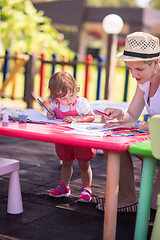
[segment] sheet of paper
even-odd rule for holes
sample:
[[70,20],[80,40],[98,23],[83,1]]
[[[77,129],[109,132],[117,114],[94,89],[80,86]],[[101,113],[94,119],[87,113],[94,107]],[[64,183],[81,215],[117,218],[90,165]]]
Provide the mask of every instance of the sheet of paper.
[[76,130],[71,130],[69,131],[64,132],[66,133],[73,134],[77,134],[91,136],[97,136],[102,137],[107,135],[108,134],[110,133],[108,132],[109,133],[100,132],[92,132],[94,131],[90,132],[92,131],[88,132],[84,132]]
[[81,134],[85,135],[100,136],[109,135],[110,133],[109,128],[103,128],[104,124],[105,123],[72,123],[67,126],[68,127],[73,129],[73,130],[66,132],[68,133]]
[[102,127],[106,124],[102,123],[92,123],[94,122],[90,123],[75,123],[73,122],[68,126],[76,130],[83,131],[103,132],[107,132],[111,129],[117,128],[118,127],[110,128],[106,128]]
[[76,130],[82,131],[86,130],[84,131],[93,131],[91,130],[98,131],[106,131],[106,130],[104,127],[103,129],[104,123],[87,123],[83,122],[85,123],[81,123],[75,122],[77,123],[72,122],[68,127],[72,128]]
[[42,113],[33,109],[30,109],[23,112],[23,113],[28,115],[28,120],[30,120],[34,122],[40,122],[53,123],[58,123],[56,124],[61,123],[62,123],[62,119],[56,119],[50,120]]

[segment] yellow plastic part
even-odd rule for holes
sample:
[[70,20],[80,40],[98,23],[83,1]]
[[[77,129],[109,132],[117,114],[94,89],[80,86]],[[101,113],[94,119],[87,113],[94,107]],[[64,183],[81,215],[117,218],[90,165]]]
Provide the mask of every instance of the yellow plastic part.
[[152,153],[155,158],[160,159],[160,115],[154,115],[149,121],[149,128],[151,143]]
[[[149,127],[151,142],[152,153],[155,158],[160,159],[160,115],[155,115],[150,119],[149,123]],[[159,240],[160,238],[160,194],[158,194],[157,199],[157,210],[154,222],[153,230],[152,231],[151,240]]]
[[157,210],[154,222],[153,230],[152,231],[151,240],[159,240],[160,238],[160,193],[157,198]]

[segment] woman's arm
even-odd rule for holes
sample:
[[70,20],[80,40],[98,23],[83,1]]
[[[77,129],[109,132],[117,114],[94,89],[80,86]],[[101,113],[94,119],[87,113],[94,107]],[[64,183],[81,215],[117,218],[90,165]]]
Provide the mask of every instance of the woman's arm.
[[[117,109],[110,111],[111,113],[109,117],[104,117],[107,119],[105,120],[110,120],[114,118],[117,118],[118,121],[114,122],[108,122],[106,125],[105,123],[105,127],[109,128],[110,127],[119,127],[134,128],[137,121],[137,120],[141,114],[142,111],[145,105],[144,98],[143,99],[144,93],[141,89],[140,89],[138,85],[137,86],[136,91],[128,109],[127,112]],[[145,130],[148,130],[148,123],[143,121],[141,122],[140,122],[138,127]],[[109,112],[105,111],[105,112],[109,114]]]
[[132,100],[127,111],[128,112],[123,111],[120,109],[110,108],[106,108],[104,111],[105,113],[109,115],[110,116],[104,116],[106,120],[111,120],[115,118],[119,121],[130,121],[138,118],[140,115],[144,107],[145,103],[143,98],[144,92],[140,89],[138,85],[137,86],[136,91]]
[[123,119],[129,121],[133,120],[137,120],[141,114],[143,109],[145,105],[144,97],[144,93],[140,88],[138,84],[137,85],[136,91],[132,100],[127,111],[128,115]]

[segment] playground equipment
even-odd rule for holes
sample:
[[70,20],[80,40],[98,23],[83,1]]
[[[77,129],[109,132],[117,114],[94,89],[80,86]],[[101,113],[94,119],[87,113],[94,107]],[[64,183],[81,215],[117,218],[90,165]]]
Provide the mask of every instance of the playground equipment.
[[[21,67],[23,67],[29,59],[29,56],[27,55],[23,55],[25,54],[21,55],[18,59],[17,57],[16,60],[15,65],[8,78],[4,79],[3,84],[0,90],[0,97],[2,97],[3,92],[7,85],[11,82],[15,81],[15,76]],[[6,71],[5,74],[6,76]]]
[[[90,54],[86,56],[86,61],[82,62],[78,61],[78,57],[76,54],[72,61],[68,60],[68,56],[62,56],[62,61],[58,61],[56,54],[52,54],[52,60],[46,60],[46,56],[43,52],[39,58],[36,54],[29,55],[25,54],[21,54],[17,51],[14,57],[9,55],[9,51],[6,51],[5,57],[0,57],[4,59],[3,72],[3,82],[2,86],[0,90],[0,97],[2,97],[6,87],[11,81],[13,84],[11,98],[13,99],[15,98],[14,94],[16,86],[16,80],[19,71],[21,67],[25,67],[24,78],[25,78],[24,85],[24,95],[23,99],[27,104],[27,108],[33,108],[33,102],[36,96],[40,97],[44,103],[45,102],[46,80],[46,69],[48,65],[51,65],[51,76],[56,70],[56,66],[60,66],[61,70],[66,70],[67,67],[71,67],[73,71],[73,75],[76,80],[77,76],[77,68],[78,64],[83,65],[84,67],[84,84],[83,97],[89,98],[90,85],[92,68],[94,66],[97,70],[97,79],[94,75],[97,87],[95,93],[95,100],[100,100],[101,87],[102,81],[102,71],[105,67],[104,58],[98,58],[97,62],[93,61],[93,57]],[[124,95],[123,101],[127,101],[128,82],[129,74],[128,70],[126,70],[125,82]],[[40,90],[34,93],[35,80],[35,76],[37,72],[39,73],[39,88],[36,85],[36,89]],[[8,71],[9,67],[8,66],[10,60],[14,60],[14,66],[10,74]],[[38,72],[37,70],[36,63],[40,60],[40,66]]]

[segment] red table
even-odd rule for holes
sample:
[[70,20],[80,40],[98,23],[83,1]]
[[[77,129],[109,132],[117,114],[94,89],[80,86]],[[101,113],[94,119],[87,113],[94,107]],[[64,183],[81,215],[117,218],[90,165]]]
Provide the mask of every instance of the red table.
[[4,127],[4,123],[0,122],[0,135],[39,141],[56,143],[60,143],[70,145],[80,146],[87,147],[91,147],[97,149],[101,149],[109,151],[108,154],[107,165],[106,188],[106,198],[104,219],[103,240],[114,240],[116,237],[117,210],[119,183],[120,155],[120,151],[121,152],[127,151],[130,145],[149,139],[149,135],[140,136],[114,137],[108,136],[106,137],[90,136],[78,134],[73,134],[67,133],[70,129],[60,125],[56,124],[46,124],[46,125],[30,123],[8,123]]

